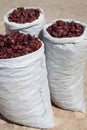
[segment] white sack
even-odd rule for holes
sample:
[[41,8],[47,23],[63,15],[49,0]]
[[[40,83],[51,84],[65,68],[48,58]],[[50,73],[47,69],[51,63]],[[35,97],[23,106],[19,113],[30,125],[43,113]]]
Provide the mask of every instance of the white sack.
[[[45,44],[46,50],[47,65],[48,73],[48,79],[51,93],[52,101],[57,105],[62,108],[71,110],[75,111],[79,111],[84,112],[86,111],[85,101],[84,100],[83,85],[84,67],[86,61],[87,49],[87,31],[86,26],[85,24],[75,20],[72,21],[77,22],[83,25],[85,29],[83,34],[81,36],[73,38],[55,38],[51,36],[50,35],[46,30],[46,28],[54,23],[56,23],[54,22],[60,19],[58,19],[45,26],[43,32],[43,40]],[[61,19],[61,20],[70,22],[73,20],[71,19]]]
[[43,128],[49,128],[53,127],[54,123],[53,115],[50,100],[49,89],[48,84],[46,66],[45,64],[44,47],[42,43],[42,47],[38,50],[37,51],[27,55],[16,58],[6,59],[0,59],[0,113],[5,117],[11,121],[16,123],[28,126]]
[[13,12],[14,9],[17,9],[15,8],[11,9],[8,13],[4,15],[4,22],[6,30],[6,33],[11,33],[15,31],[20,31],[24,33],[33,35],[38,36],[41,38],[42,38],[42,32],[41,31],[46,23],[44,13],[42,9],[38,7],[25,7],[25,9],[33,8],[34,9],[38,9],[40,12],[40,16],[38,17],[39,18],[30,23],[18,24],[20,23],[10,22],[8,21],[8,17],[11,12]]

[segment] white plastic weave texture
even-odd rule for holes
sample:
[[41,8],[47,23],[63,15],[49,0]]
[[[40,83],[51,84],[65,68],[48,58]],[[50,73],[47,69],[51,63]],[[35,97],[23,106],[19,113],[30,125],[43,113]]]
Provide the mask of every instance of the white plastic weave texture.
[[44,17],[44,12],[41,8],[37,7],[23,7],[26,9],[33,8],[34,9],[38,9],[40,12],[40,16],[38,17],[39,18],[34,21],[30,23],[19,24],[14,22],[10,22],[8,21],[8,17],[11,12],[13,12],[14,9],[17,9],[15,8],[14,8],[9,11],[9,12],[4,15],[4,20],[6,31],[6,33],[10,33],[16,31],[20,31],[24,33],[33,35],[38,36],[41,38],[42,38],[42,34],[41,31],[46,23],[45,16]]
[[[48,77],[51,94],[52,100],[55,104],[62,108],[71,110],[76,111],[86,112],[86,108],[84,100],[83,85],[84,67],[86,61],[87,49],[87,31],[86,24],[75,20],[69,19],[57,19],[52,22],[44,27],[43,34],[43,40],[45,44],[46,52],[47,63]],[[61,20],[70,22],[73,21],[82,24],[84,27],[84,32],[81,36],[72,38],[55,38],[53,37],[46,31],[47,27],[51,25],[57,21],[57,20]]]
[[38,50],[37,51],[27,55],[16,58],[6,59],[1,59],[0,62],[0,113],[5,117],[11,121],[20,124],[28,126],[36,127],[41,128],[52,128],[54,125],[54,121],[51,104],[50,101],[49,87],[48,86],[47,73],[45,61],[44,50],[44,46],[42,42],[42,47]]

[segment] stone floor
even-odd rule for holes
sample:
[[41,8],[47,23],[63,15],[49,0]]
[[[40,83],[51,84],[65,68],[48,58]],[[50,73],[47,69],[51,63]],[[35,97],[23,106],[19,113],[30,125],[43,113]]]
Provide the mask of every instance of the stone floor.
[[[73,1],[67,0],[60,0],[62,1],[54,0],[20,0],[13,0],[15,1],[9,0],[0,0],[0,33],[5,33],[5,30],[3,22],[3,18],[4,14],[12,8],[20,6],[34,6],[43,8],[47,22],[47,23],[51,21],[52,20],[59,18],[73,18],[87,23],[87,0],[71,0]],[[85,114],[84,114],[77,112],[73,112],[64,110],[54,107],[53,106],[53,110],[55,117],[55,127],[51,130],[87,130],[87,113]],[[21,126],[17,125],[6,122],[5,120],[1,118],[0,121],[0,130],[35,130],[37,129]],[[87,66],[86,64],[85,71],[84,82],[85,88],[85,92],[86,104],[87,102]]]

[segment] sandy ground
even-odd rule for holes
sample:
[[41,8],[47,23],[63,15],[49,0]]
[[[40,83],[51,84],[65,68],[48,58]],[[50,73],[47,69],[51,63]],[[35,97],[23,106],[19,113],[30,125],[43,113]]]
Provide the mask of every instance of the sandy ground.
[[[73,1],[67,0],[60,0],[62,1],[54,0],[20,0],[0,0],[0,33],[3,33],[4,35],[5,31],[3,22],[3,18],[4,14],[12,8],[20,6],[33,6],[40,7],[44,9],[45,15],[47,22],[49,22],[54,19],[61,18],[73,18],[87,23],[87,0],[71,0]],[[60,109],[53,107],[53,111],[55,116],[55,127],[51,130],[87,130],[87,113],[85,114],[84,114],[77,112],[73,112]],[[17,125],[6,122],[5,120],[1,118],[0,121],[0,130],[36,130],[33,128],[31,128]],[[87,64],[85,68],[84,83],[85,87],[85,91],[86,105],[87,103]]]

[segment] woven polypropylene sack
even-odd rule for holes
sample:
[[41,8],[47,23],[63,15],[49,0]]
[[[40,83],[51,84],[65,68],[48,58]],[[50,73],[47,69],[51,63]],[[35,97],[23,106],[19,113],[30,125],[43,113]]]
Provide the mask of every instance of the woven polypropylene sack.
[[0,59],[0,113],[9,120],[16,123],[28,126],[36,127],[41,128],[51,128],[54,126],[54,122],[52,110],[50,101],[50,97],[48,84],[46,67],[45,62],[44,50],[44,46],[42,43],[42,47],[38,50],[37,51],[27,55],[16,58],[6,59]]
[[75,21],[73,22],[79,23],[84,26],[84,31],[82,35],[78,37],[68,38],[55,38],[50,35],[46,30],[48,26],[52,25],[54,23],[58,20],[61,20],[59,19],[57,19],[52,22],[44,27],[43,34],[43,42],[44,40],[46,51],[45,49],[47,61],[48,79],[51,93],[52,101],[57,105],[62,108],[71,110],[76,111],[86,112],[86,108],[84,98],[83,85],[84,67],[86,61],[87,47],[87,41],[86,39],[87,35],[87,31],[86,24],[75,20],[70,19],[60,19],[62,20],[67,22]]
[[17,9],[15,8],[14,8],[9,11],[9,12],[4,15],[4,22],[6,30],[6,33],[11,33],[15,31],[20,31],[24,33],[33,35],[38,36],[40,36],[38,37],[42,39],[42,30],[45,24],[46,24],[45,15],[44,17],[44,12],[41,8],[37,7],[23,7],[26,9],[32,9],[30,8],[34,9],[38,9],[40,13],[40,16],[38,17],[39,18],[30,23],[27,23],[21,24],[13,22],[9,22],[8,17],[11,12],[13,12],[14,9]]

